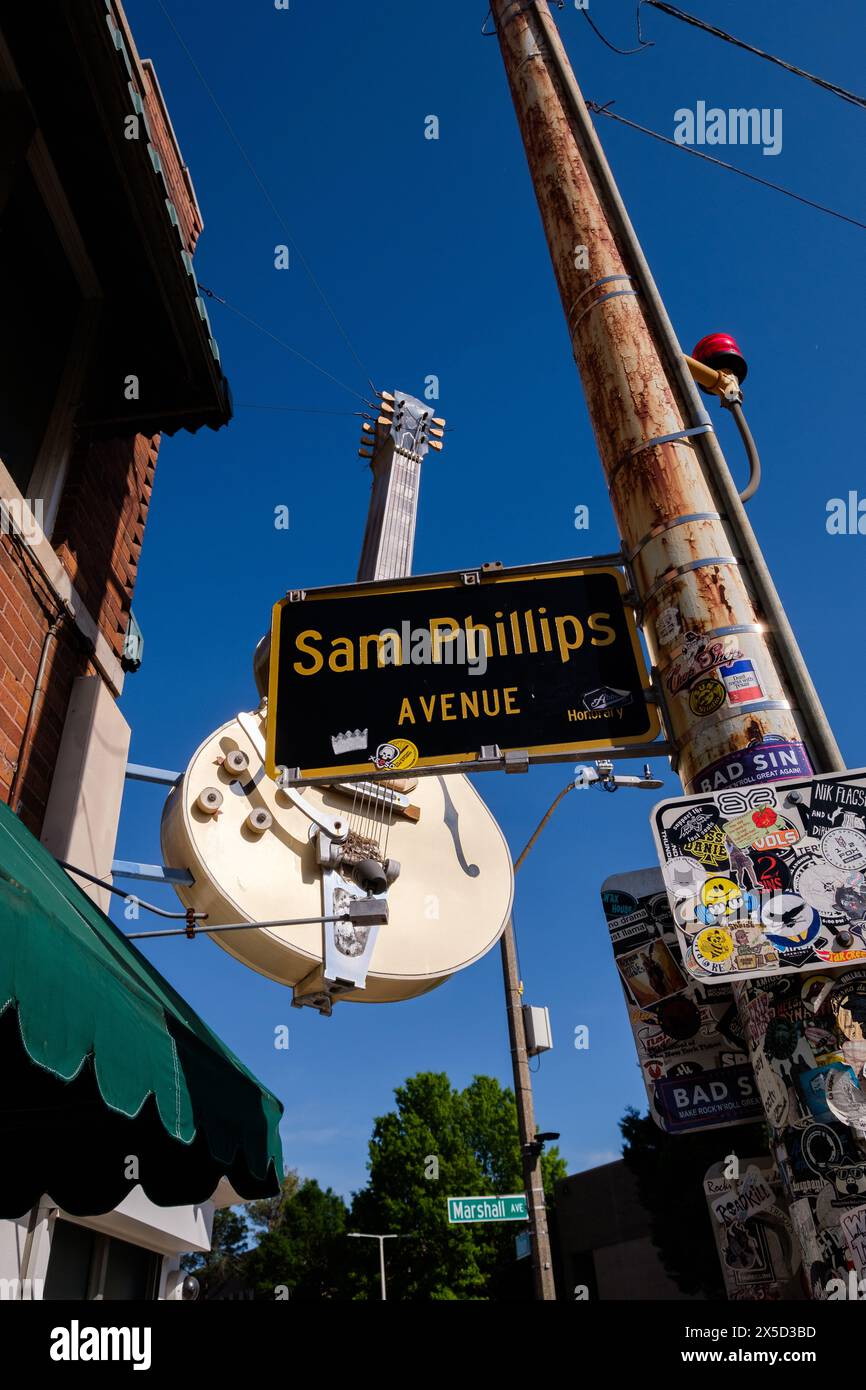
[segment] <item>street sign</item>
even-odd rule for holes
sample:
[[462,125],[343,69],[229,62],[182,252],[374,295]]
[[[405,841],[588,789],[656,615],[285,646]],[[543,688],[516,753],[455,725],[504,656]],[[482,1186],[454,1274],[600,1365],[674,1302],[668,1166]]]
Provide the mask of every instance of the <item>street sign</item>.
[[276,604],[273,614],[268,712],[267,771],[274,778],[281,767],[292,782],[412,771],[469,770],[467,764],[499,765],[505,753],[519,752],[547,762],[571,758],[576,752],[644,745],[660,731],[657,711],[644,697],[649,684],[632,612],[625,602],[626,582],[621,570],[587,561],[529,568],[484,570],[298,592]]
[[525,1194],[511,1194],[502,1196],[449,1197],[447,1201],[448,1205],[448,1220],[450,1224],[463,1224],[481,1222],[508,1221],[528,1221],[527,1205]]
[[662,801],[652,812],[652,825],[685,968],[696,980],[713,984],[784,975],[804,970],[839,970],[866,961],[866,768],[804,779],[730,787],[707,794]]
[[724,986],[707,991],[685,975],[661,869],[657,867],[614,875],[603,883],[601,897],[653,1120],[666,1133],[695,1132],[751,1122],[764,1118],[760,1097],[751,1068],[732,991]]
[[518,1261],[522,1259],[530,1257],[532,1252],[532,1241],[530,1232],[527,1230],[519,1232],[515,1237],[515,1254]]

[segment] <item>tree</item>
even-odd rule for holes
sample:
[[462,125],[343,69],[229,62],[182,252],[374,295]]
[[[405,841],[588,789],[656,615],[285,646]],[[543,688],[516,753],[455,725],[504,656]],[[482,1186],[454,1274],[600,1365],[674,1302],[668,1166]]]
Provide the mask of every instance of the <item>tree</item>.
[[[513,1226],[501,1224],[454,1226],[448,1224],[446,1198],[450,1195],[490,1195],[524,1190],[514,1095],[491,1077],[477,1076],[464,1091],[454,1090],[444,1073],[419,1073],[395,1090],[396,1110],[376,1119],[369,1149],[370,1183],[353,1198],[350,1229],[406,1237],[386,1244],[389,1297],[425,1301],[531,1297],[526,1266],[516,1267]],[[356,1242],[370,1248],[357,1253],[350,1279],[357,1298],[378,1296],[378,1259],[374,1243]],[[550,1198],[554,1182],[565,1174],[565,1166],[555,1148],[543,1156],[542,1169],[545,1191]]]
[[259,1298],[271,1300],[286,1295],[293,1301],[316,1301],[348,1296],[347,1273],[346,1207],[341,1197],[329,1188],[323,1190],[315,1179],[299,1180],[296,1173],[289,1173],[278,1197],[251,1205],[251,1220],[265,1230],[256,1247],[247,1254],[244,1263],[245,1279]]
[[243,1277],[244,1257],[249,1238],[247,1225],[243,1215],[235,1208],[218,1208],[214,1213],[210,1250],[203,1256],[197,1253],[184,1256],[181,1262],[182,1269],[187,1273],[191,1273],[200,1281],[202,1298],[213,1297],[230,1279]]
[[662,1131],[648,1114],[643,1116],[629,1107],[619,1124],[624,1140],[623,1159],[637,1180],[640,1202],[651,1215],[651,1235],[666,1271],[683,1293],[717,1300],[726,1298],[703,1185],[706,1169],[732,1152],[740,1156],[741,1161],[767,1152],[766,1127],[758,1124],[692,1134],[669,1135]]

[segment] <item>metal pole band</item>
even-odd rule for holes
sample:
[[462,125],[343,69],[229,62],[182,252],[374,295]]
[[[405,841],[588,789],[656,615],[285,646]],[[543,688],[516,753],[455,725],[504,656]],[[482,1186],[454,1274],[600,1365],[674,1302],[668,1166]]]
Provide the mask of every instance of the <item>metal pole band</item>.
[[572,316],[579,303],[595,289],[602,285],[617,281],[627,280],[631,282],[635,278],[627,274],[613,274],[599,278],[587,287],[575,300],[567,314],[567,321],[570,325]]
[[576,331],[582,321],[592,310],[606,302],[616,297],[631,296],[637,296],[639,292],[636,290],[619,290],[609,292],[587,306],[579,316],[571,330],[571,336],[573,341]]
[[608,489],[612,490],[613,482],[620,469],[637,455],[642,452],[663,444],[681,441],[690,441],[691,437],[705,433],[714,433],[714,428],[711,423],[707,422],[701,425],[666,435],[653,438],[635,445],[615,464],[608,477],[607,481]]
[[[781,700],[763,700],[747,703],[737,709],[715,719],[716,725],[731,721],[741,715],[750,714],[771,710],[792,712],[794,708],[789,701]],[[693,740],[696,730],[694,725],[689,730],[673,741],[679,753]]]
[[715,556],[682,564],[669,570],[655,582],[641,599],[641,606],[644,611],[648,602],[663,588],[677,578],[689,572],[706,567],[739,566],[740,562],[735,556]]
[[644,547],[666,531],[685,524],[703,521],[723,521],[722,515],[717,512],[696,512],[698,513],[684,514],[658,524],[651,529],[625,557],[630,564]]

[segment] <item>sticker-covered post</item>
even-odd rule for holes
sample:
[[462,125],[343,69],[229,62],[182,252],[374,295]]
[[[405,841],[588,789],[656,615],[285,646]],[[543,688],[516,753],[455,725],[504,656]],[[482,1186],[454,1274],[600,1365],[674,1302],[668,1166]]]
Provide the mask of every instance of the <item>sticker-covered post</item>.
[[[492,0],[492,13],[567,323],[624,552],[631,569],[678,772],[688,793],[703,793],[772,779],[801,778],[839,770],[843,763],[705,411],[688,376],[683,356],[600,146],[546,2]],[[770,986],[768,1008],[747,1007],[750,1056],[761,1064],[764,1034],[779,1006]],[[793,1165],[775,1125],[776,1151],[789,1196],[804,1189],[792,1186]],[[815,1202],[806,1214],[821,1235],[827,1214]]]

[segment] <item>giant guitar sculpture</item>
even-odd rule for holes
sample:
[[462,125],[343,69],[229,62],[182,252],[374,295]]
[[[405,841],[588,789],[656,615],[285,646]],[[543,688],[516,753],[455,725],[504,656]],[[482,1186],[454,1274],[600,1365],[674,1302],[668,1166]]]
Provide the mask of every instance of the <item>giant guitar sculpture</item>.
[[[294,989],[294,1002],[330,1014],[334,1000],[389,1002],[424,994],[484,955],[497,941],[509,916],[513,890],[512,859],[501,831],[469,780],[463,774],[298,787],[278,784],[265,773],[269,636],[256,651],[255,670],[262,701],[257,710],[238,715],[206,738],[170,794],[163,813],[161,836],[165,863],[190,870],[194,882],[176,888],[184,906],[207,914],[205,927],[242,922],[271,923],[308,918],[302,925],[269,925],[216,934],[211,938],[245,964]],[[381,412],[375,425],[365,423],[361,454],[371,459],[373,487],[358,579],[382,581],[411,573],[421,462],[430,447],[441,449],[442,421],[432,419],[429,408],[411,396],[382,394]]]

